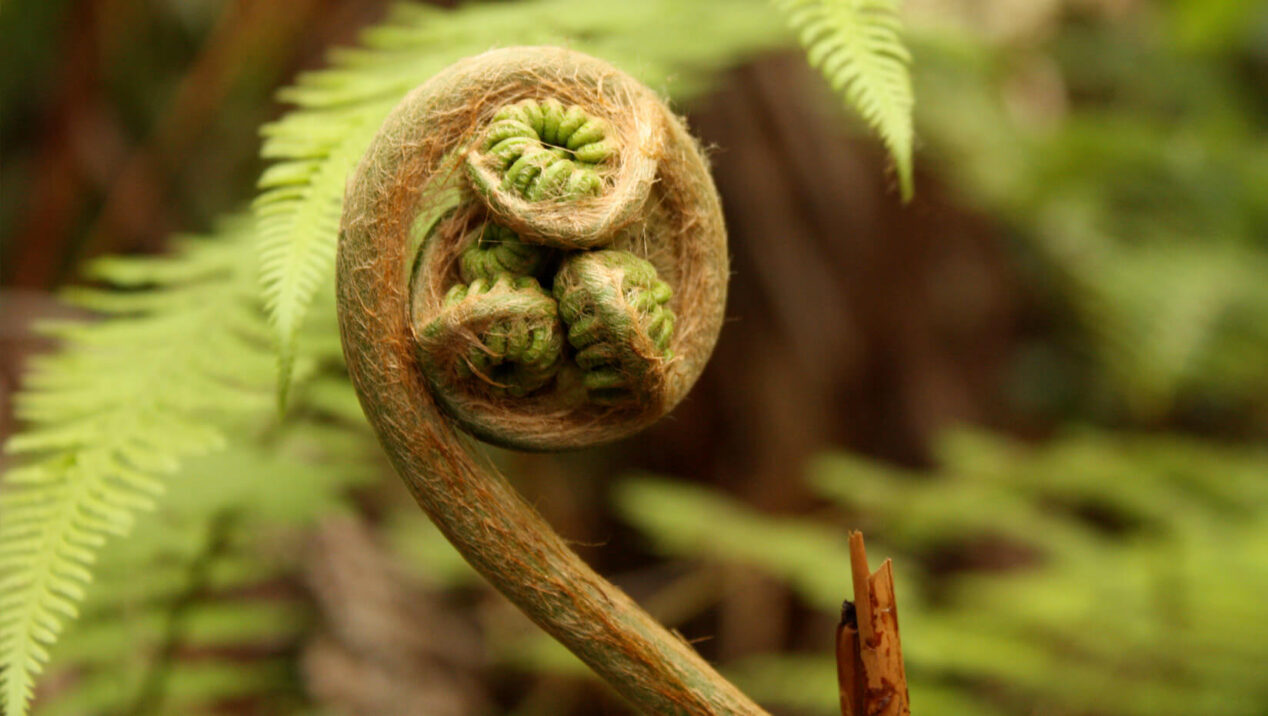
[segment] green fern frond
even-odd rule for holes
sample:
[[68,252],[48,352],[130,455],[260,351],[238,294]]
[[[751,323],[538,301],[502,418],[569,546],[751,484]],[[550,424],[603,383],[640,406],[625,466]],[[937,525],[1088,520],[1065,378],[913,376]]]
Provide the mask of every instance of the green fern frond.
[[817,67],[831,84],[880,136],[895,163],[902,198],[909,201],[914,192],[912,161],[914,137],[913,123],[914,93],[909,72],[911,56],[900,37],[901,25],[898,15],[898,0],[772,0],[798,34],[811,65]]
[[119,287],[149,286],[146,290],[119,294],[98,290],[77,292],[74,297],[83,306],[114,315],[102,322],[61,322],[44,329],[64,342],[61,352],[34,360],[15,412],[28,428],[8,441],[6,451],[24,462],[6,473],[0,510],[0,676],[5,714],[25,714],[35,680],[66,620],[76,617],[98,553],[108,537],[129,533],[137,511],[152,509],[165,481],[185,457],[219,449],[225,442],[221,426],[229,419],[267,403],[267,386],[271,371],[260,315],[253,305],[249,258],[241,249],[247,236],[243,221],[225,229],[226,243],[189,242],[179,259],[115,259],[96,264],[96,276]]
[[[298,337],[316,292],[330,282],[345,181],[385,116],[406,93],[455,60],[501,45],[562,44],[609,59],[659,87],[675,74],[677,95],[701,88],[690,80],[720,67],[744,53],[774,45],[779,40],[760,2],[715,0],[598,4],[585,0],[532,0],[513,4],[468,4],[453,10],[409,4],[395,5],[387,23],[363,33],[360,47],[332,52],[330,69],[302,76],[297,85],[282,92],[279,97],[299,108],[266,128],[262,157],[277,162],[262,175],[255,211],[258,221],[263,290],[278,349],[279,402],[285,403],[298,350]],[[701,28],[715,28],[715,33],[702,37]]]
[[[93,590],[81,607],[81,623],[58,644],[53,654],[59,673],[75,674],[70,687],[57,690],[42,706],[46,713],[133,713],[146,703],[163,712],[191,713],[228,699],[245,697],[270,702],[303,698],[293,675],[292,654],[309,627],[309,608],[293,591],[281,588],[299,569],[294,551],[266,548],[268,542],[310,526],[317,518],[347,507],[346,489],[376,476],[374,463],[367,459],[373,440],[361,420],[349,424],[302,404],[286,426],[268,425],[259,435],[225,451],[186,461],[183,488],[166,497],[154,517],[143,522],[130,538],[103,552],[94,572]],[[256,411],[271,418],[266,391],[264,405]],[[185,658],[185,652],[197,652],[197,659]]]

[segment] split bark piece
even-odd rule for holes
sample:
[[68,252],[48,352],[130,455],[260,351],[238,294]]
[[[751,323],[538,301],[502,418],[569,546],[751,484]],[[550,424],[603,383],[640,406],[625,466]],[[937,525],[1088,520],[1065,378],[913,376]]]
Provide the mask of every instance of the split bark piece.
[[855,601],[843,604],[842,620],[837,632],[837,658],[840,701],[843,716],[910,716],[909,698],[902,656],[891,561],[887,558],[876,572],[870,573],[862,533],[855,531],[850,534],[851,567]]

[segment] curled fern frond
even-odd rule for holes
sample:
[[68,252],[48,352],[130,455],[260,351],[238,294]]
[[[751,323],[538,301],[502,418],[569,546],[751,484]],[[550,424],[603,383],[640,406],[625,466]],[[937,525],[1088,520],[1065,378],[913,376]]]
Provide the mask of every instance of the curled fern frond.
[[[680,121],[651,90],[603,60],[559,47],[511,47],[486,52],[455,63],[412,92],[391,112],[350,181],[340,234],[337,263],[338,312],[348,372],[374,431],[416,501],[470,564],[525,613],[643,712],[687,714],[765,714],[686,645],[580,560],[459,431],[517,449],[567,449],[609,441],[636,431],[667,414],[691,388],[708,360],[723,322],[728,264],[721,207],[703,153]],[[481,131],[508,121],[499,109],[520,106],[535,141],[558,142],[563,123],[582,119],[567,141],[573,151],[610,138],[621,160],[595,196],[534,196],[517,181],[489,180],[499,139]],[[504,275],[455,287],[453,280],[471,223],[487,216],[540,244],[572,252],[553,281],[572,317],[597,383],[565,379],[564,370],[576,377],[579,364],[560,366],[563,332],[553,298],[532,277]],[[654,380],[638,379],[636,397],[613,409],[574,388],[630,388],[621,372],[655,373]],[[429,219],[467,178],[470,199],[439,224]],[[670,332],[664,304],[673,298],[679,331]],[[588,117],[601,120],[602,130],[584,133]],[[415,227],[433,226],[420,243]],[[544,108],[540,125],[526,115]]]
[[102,323],[64,322],[44,329],[64,342],[62,352],[34,360],[16,411],[28,428],[8,441],[6,451],[22,463],[6,473],[0,505],[0,676],[5,714],[25,714],[35,678],[48,659],[48,650],[83,598],[97,554],[109,537],[129,533],[137,511],[150,509],[164,490],[164,480],[186,457],[216,450],[225,443],[222,426],[227,420],[265,404],[271,367],[262,317],[253,298],[250,257],[242,252],[247,225],[241,220],[225,230],[228,242],[189,242],[182,257],[170,259],[112,259],[97,263],[92,272],[99,280],[128,292],[81,291],[71,296],[77,303],[112,316]]
[[564,341],[555,303],[533,278],[502,273],[493,280],[478,278],[471,283],[455,285],[446,295],[442,312],[419,333],[419,356],[439,384],[450,377],[478,385],[480,389],[502,396],[523,397],[543,387],[553,380],[562,363]]
[[670,347],[674,332],[675,314],[668,306],[673,290],[659,275],[651,263],[628,252],[609,249],[576,254],[565,260],[554,281],[553,290],[562,317],[568,327],[568,340],[576,351],[575,360],[583,372],[582,382],[591,400],[601,404],[618,405],[639,400],[654,390],[659,378],[657,367],[674,356]]
[[[279,353],[279,398],[284,404],[298,350],[298,336],[318,287],[331,278],[345,181],[388,111],[409,91],[460,57],[477,54],[493,46],[564,44],[630,67],[636,77],[661,85],[668,76],[676,77],[672,89],[678,96],[701,88],[697,78],[745,53],[773,45],[780,41],[760,3],[752,0],[702,0],[685,6],[677,2],[639,2],[618,6],[582,0],[531,0],[512,4],[471,4],[452,10],[403,3],[394,7],[388,22],[361,35],[361,47],[331,54],[332,69],[304,75],[297,85],[282,92],[280,98],[299,107],[266,129],[262,157],[278,162],[262,176],[255,211],[260,222],[259,241],[264,295]],[[702,37],[701,26],[715,29]]]
[[563,200],[598,195],[604,184],[595,166],[613,157],[614,145],[607,137],[607,130],[602,120],[588,115],[580,106],[572,105],[566,108],[557,99],[549,98],[543,102],[527,99],[506,107],[495,114],[482,139],[483,150],[495,159],[502,176],[502,189],[512,189],[523,198],[532,201],[551,199]]
[[459,256],[459,270],[461,279],[468,283],[480,278],[493,282],[499,274],[506,273],[516,276],[539,276],[551,257],[551,250],[545,247],[525,242],[511,230],[489,221],[482,224],[474,231],[469,244]]
[[913,123],[914,93],[909,72],[911,57],[900,36],[901,24],[897,11],[899,0],[773,0],[776,7],[784,13],[806,50],[809,61],[881,137],[894,162],[903,199],[908,201],[913,194],[912,160],[914,136]]

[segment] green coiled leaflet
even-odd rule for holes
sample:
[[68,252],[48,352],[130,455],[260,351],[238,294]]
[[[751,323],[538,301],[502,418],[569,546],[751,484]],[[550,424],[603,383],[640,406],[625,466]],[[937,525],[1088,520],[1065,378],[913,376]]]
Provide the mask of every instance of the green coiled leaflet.
[[457,379],[478,384],[483,390],[496,395],[522,397],[543,387],[553,379],[562,362],[563,336],[555,302],[532,277],[502,273],[493,280],[477,278],[468,285],[456,284],[446,295],[442,312],[419,334],[423,361],[437,374],[452,373]]
[[602,191],[603,182],[596,167],[615,156],[615,145],[608,137],[608,129],[603,120],[589,116],[581,107],[574,105],[566,107],[558,100],[551,98],[542,101],[524,100],[504,107],[494,115],[481,140],[483,150],[496,160],[498,169],[502,174],[502,187],[529,201],[539,201],[549,199],[564,200],[597,195]]
[[575,361],[583,372],[583,383],[593,403],[616,405],[639,397],[640,388],[660,363],[673,357],[669,348],[676,316],[667,305],[672,295],[671,287],[660,278],[651,263],[628,252],[616,249],[570,254],[553,281],[553,293],[559,304],[560,313],[568,328],[568,341],[576,351]]
[[549,260],[552,252],[548,248],[524,242],[516,233],[491,221],[480,225],[470,243],[459,256],[459,272],[463,281],[469,283],[478,279],[495,280],[499,274],[507,273],[513,276],[538,276]]

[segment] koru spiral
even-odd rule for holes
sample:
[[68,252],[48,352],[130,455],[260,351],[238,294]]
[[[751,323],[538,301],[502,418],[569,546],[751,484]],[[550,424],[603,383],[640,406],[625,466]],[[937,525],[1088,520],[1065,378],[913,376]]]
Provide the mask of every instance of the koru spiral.
[[722,213],[704,156],[681,122],[651,90],[601,60],[559,48],[526,47],[497,50],[458,62],[409,94],[387,119],[348,183],[338,254],[338,296],[341,331],[349,372],[370,422],[418,502],[470,562],[521,608],[637,705],[657,713],[763,713],[704,663],[684,641],[666,631],[618,590],[586,567],[455,428],[497,445],[538,451],[574,448],[622,438],[661,418],[682,399],[702,371],[722,325],[728,267]]
[[[493,52],[455,65],[412,93],[388,120],[349,186],[339,265],[392,284],[398,323],[365,333],[366,341],[406,341],[415,347],[411,357],[437,404],[466,431],[488,442],[521,449],[565,449],[624,437],[663,416],[686,394],[704,366],[721,326],[728,268],[722,217],[705,160],[681,123],[651,91],[612,67],[576,54],[551,49],[554,65],[542,60],[543,49]],[[373,315],[345,318],[345,336],[356,339],[364,321],[386,321],[382,282],[372,300],[366,285],[345,283],[344,297],[356,290],[361,307],[374,303]]]

